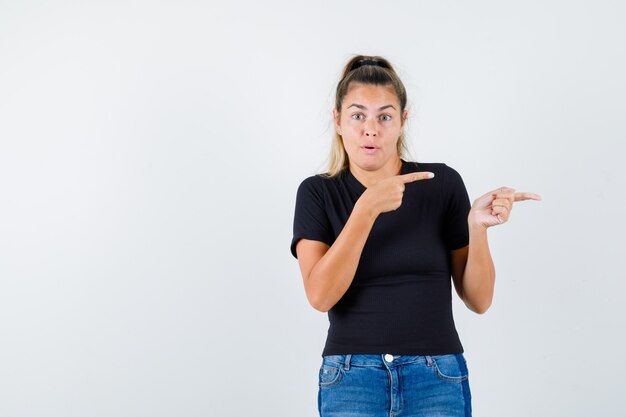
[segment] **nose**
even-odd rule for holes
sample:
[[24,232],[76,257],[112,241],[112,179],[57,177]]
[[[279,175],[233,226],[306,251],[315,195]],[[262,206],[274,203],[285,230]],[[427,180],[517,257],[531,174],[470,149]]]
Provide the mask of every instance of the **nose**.
[[365,124],[364,129],[365,135],[368,136],[376,136],[377,134],[377,125],[375,120],[368,120]]

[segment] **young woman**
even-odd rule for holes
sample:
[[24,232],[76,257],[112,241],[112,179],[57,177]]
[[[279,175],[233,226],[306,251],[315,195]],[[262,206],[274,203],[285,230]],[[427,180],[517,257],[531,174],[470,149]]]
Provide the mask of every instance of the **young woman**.
[[405,88],[389,62],[381,56],[359,56],[352,58],[346,65],[337,87],[333,112],[335,130],[327,172],[304,179],[297,190],[291,253],[298,259],[308,300],[315,309],[328,313],[330,323],[319,372],[318,409],[320,416],[471,416],[471,398],[467,365],[453,319],[451,281],[460,298],[470,310],[482,315],[491,305],[494,290],[495,272],[487,241],[487,228],[507,222],[514,202],[530,199],[540,200],[540,196],[532,193],[517,193],[512,188],[502,187],[484,194],[471,204],[463,180],[457,171],[443,163],[409,162],[405,156],[407,151],[403,130],[407,117]]

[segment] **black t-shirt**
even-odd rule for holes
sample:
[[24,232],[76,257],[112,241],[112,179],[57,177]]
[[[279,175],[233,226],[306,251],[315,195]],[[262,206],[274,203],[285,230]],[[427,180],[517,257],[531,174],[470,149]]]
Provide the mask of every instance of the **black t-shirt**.
[[[469,237],[467,218],[471,205],[463,180],[457,171],[443,163],[419,163],[402,160],[401,174],[422,171],[434,172],[435,178],[406,183],[401,206],[396,210],[382,213],[376,218],[362,252],[353,281],[344,295],[328,312],[330,325],[322,355],[370,353],[376,354],[431,355],[462,353],[463,349],[454,324],[452,309],[451,251],[468,245]],[[297,190],[291,247],[291,254],[297,258],[295,247],[300,238],[322,241],[331,246],[345,225],[357,200],[366,189],[346,167],[336,178],[314,175],[304,179]]]

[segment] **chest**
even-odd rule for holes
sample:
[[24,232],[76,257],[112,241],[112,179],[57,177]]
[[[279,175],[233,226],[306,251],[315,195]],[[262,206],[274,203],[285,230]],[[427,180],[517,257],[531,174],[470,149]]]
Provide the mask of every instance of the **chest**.
[[[377,278],[388,275],[402,275],[439,276],[449,274],[449,256],[444,243],[443,226],[445,215],[442,200],[438,190],[433,187],[406,187],[402,203],[398,209],[380,214],[375,221],[363,249],[355,277],[355,281]],[[359,197],[357,194],[348,192],[339,192],[328,197],[326,209],[336,238],[343,229]]]

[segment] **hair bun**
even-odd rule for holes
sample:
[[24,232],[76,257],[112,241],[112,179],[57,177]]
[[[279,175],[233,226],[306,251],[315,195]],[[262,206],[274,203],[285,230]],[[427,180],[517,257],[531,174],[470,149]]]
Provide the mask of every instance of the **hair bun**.
[[355,62],[351,69],[352,70],[354,70],[362,66],[366,65],[370,65],[379,66],[384,68],[388,68],[388,66],[383,62],[379,60],[375,59],[365,59]]

